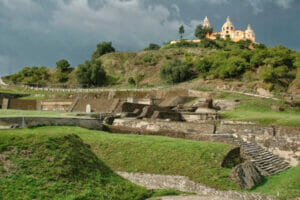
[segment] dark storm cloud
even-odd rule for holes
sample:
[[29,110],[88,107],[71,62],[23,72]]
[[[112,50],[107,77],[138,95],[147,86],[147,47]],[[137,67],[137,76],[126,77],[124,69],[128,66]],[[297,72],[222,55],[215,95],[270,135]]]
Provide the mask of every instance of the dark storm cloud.
[[289,0],[163,0],[41,0],[0,0],[0,61],[1,75],[15,72],[27,65],[45,65],[53,68],[56,61],[63,58],[67,59],[74,65],[81,63],[88,58],[98,42],[103,41],[112,41],[117,50],[126,51],[133,51],[142,49],[151,42],[161,43],[178,38],[177,30],[179,25],[184,24],[186,28],[185,38],[193,38],[193,31],[196,25],[200,23],[204,16],[209,16],[212,24],[218,32],[227,16],[230,15],[236,27],[244,30],[249,22],[256,32],[258,41],[271,45],[283,44],[298,50],[300,46],[298,37],[300,32],[299,19],[299,11],[300,5],[299,1]]

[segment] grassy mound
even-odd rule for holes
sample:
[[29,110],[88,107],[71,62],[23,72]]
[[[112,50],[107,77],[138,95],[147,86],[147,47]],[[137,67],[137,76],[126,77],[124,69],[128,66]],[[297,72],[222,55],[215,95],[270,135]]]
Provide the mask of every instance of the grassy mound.
[[123,179],[117,175],[104,164],[91,150],[89,146],[83,143],[82,139],[75,135],[66,135],[64,134],[48,136],[42,132],[47,129],[28,130],[22,131],[13,131],[9,132],[1,131],[0,138],[0,199],[99,199],[108,200],[119,199],[138,200],[147,198],[151,195],[146,189],[135,185]]
[[[241,99],[241,105],[232,110],[226,111],[222,111],[226,119],[251,121],[252,120],[257,121],[261,124],[277,125],[292,126],[300,126],[300,109],[296,107],[294,108],[287,105],[282,101],[278,101],[270,99],[264,99],[252,97],[246,98],[234,98],[237,99]],[[271,107],[274,106],[279,106],[285,109],[285,110],[281,112],[272,110]]]
[[264,193],[276,196],[278,195],[278,198],[283,200],[285,199],[289,199],[295,197],[300,197],[300,165],[296,166],[298,167],[292,168],[279,174],[273,176],[264,180],[266,181],[261,185],[252,191],[256,192]]
[[105,133],[105,132],[94,131],[73,127],[42,127],[38,128],[20,130],[0,131],[0,137],[4,133],[12,135],[25,134],[29,134],[40,138],[42,133],[46,137],[56,137],[65,133],[73,133],[78,135],[86,143],[90,145],[93,152],[111,168],[116,171],[139,172],[173,175],[181,175],[186,176],[193,180],[207,185],[213,187],[221,189],[238,189],[236,185],[229,178],[230,169],[225,169],[220,167],[220,163],[226,153],[231,147],[230,145],[217,143],[192,141],[188,140],[154,136],[122,135]]

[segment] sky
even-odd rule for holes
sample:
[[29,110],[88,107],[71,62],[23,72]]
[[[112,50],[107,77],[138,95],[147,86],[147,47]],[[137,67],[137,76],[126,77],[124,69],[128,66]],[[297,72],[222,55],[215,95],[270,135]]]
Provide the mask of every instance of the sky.
[[40,66],[55,67],[55,63],[61,59],[67,59],[73,67],[85,62],[96,48],[97,43],[110,40],[117,51],[140,51],[152,43],[162,44],[179,38],[178,29],[181,24],[185,26],[185,38],[193,40],[195,27],[203,21],[207,15],[215,31],[219,31],[229,15],[236,29],[246,30],[248,23],[255,30],[257,41],[269,46],[284,45],[292,49],[300,50],[300,0],[0,0],[0,77],[17,72],[25,66]]

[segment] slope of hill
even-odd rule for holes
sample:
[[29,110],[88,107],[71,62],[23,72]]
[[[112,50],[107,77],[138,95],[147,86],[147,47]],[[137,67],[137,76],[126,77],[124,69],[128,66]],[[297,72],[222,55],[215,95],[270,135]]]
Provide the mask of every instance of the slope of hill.
[[53,136],[42,133],[38,135],[29,130],[24,133],[20,132],[16,133],[12,132],[1,132],[0,137],[0,199],[90,199],[111,200],[116,199],[125,200],[138,200],[145,199],[152,195],[146,189],[133,184],[117,175],[104,164],[78,136],[70,134],[62,134]]
[[[268,48],[260,44],[252,44],[248,42],[235,42],[224,40],[213,41],[209,40],[205,40],[198,44],[183,42],[173,45],[168,44],[158,50],[149,50],[137,52],[115,52],[105,54],[96,59],[101,60],[102,66],[106,72],[107,76],[105,83],[100,86],[117,88],[120,87],[155,87],[169,83],[177,83],[191,80],[197,83],[197,80],[221,80],[225,84],[235,82],[242,84],[251,89],[263,88],[275,92],[287,92],[298,94],[300,87],[299,83],[300,57],[299,52],[291,50],[282,46],[272,47]],[[82,86],[78,82],[76,75],[77,67],[67,73],[68,81],[64,83],[59,83],[56,74],[56,69],[35,68],[35,71],[31,71],[28,67],[16,74],[10,76],[4,77],[3,81],[21,82],[29,84],[53,87],[63,87],[78,88]],[[96,82],[88,85],[85,81],[85,86],[97,86]],[[96,75],[86,74],[87,77],[97,77]]]

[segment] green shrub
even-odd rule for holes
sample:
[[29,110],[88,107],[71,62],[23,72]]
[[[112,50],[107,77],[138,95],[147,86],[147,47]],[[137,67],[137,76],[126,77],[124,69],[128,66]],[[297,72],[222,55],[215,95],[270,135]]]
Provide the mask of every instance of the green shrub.
[[148,47],[144,49],[145,51],[150,50],[159,50],[161,48],[160,45],[156,44],[150,43]]
[[152,54],[146,54],[148,55],[144,55],[141,59],[142,63],[146,65],[150,65],[153,66],[157,64],[158,62],[158,56],[156,56]]
[[49,75],[46,67],[38,67],[34,66],[32,67],[25,67],[20,71],[19,72],[8,77],[9,81],[11,81],[14,83],[22,83],[31,86],[42,86],[46,85],[47,80],[48,82]]
[[204,39],[200,42],[200,47],[213,49],[217,49],[221,47],[215,42],[217,41],[213,40],[211,40],[206,38]]
[[97,60],[90,61],[88,60],[83,64],[79,65],[78,68],[77,73],[76,71],[77,80],[83,87],[98,86],[102,86],[105,84],[106,80],[106,73],[102,67],[101,61]]
[[161,78],[169,83],[177,83],[185,81],[193,78],[194,74],[194,73],[190,68],[187,63],[179,60],[175,60],[173,61],[168,63],[161,68],[160,73]]
[[129,77],[128,79],[128,83],[131,85],[136,85],[136,83],[133,77]]
[[96,52],[95,50],[92,54],[92,60],[96,59],[103,55],[111,52],[115,52],[115,48],[112,46],[112,42],[104,42],[97,44],[97,47]]
[[200,61],[196,66],[196,70],[197,68],[198,72],[204,73],[209,72],[210,68],[211,68],[212,64],[208,59],[204,58],[205,59],[201,60]]

